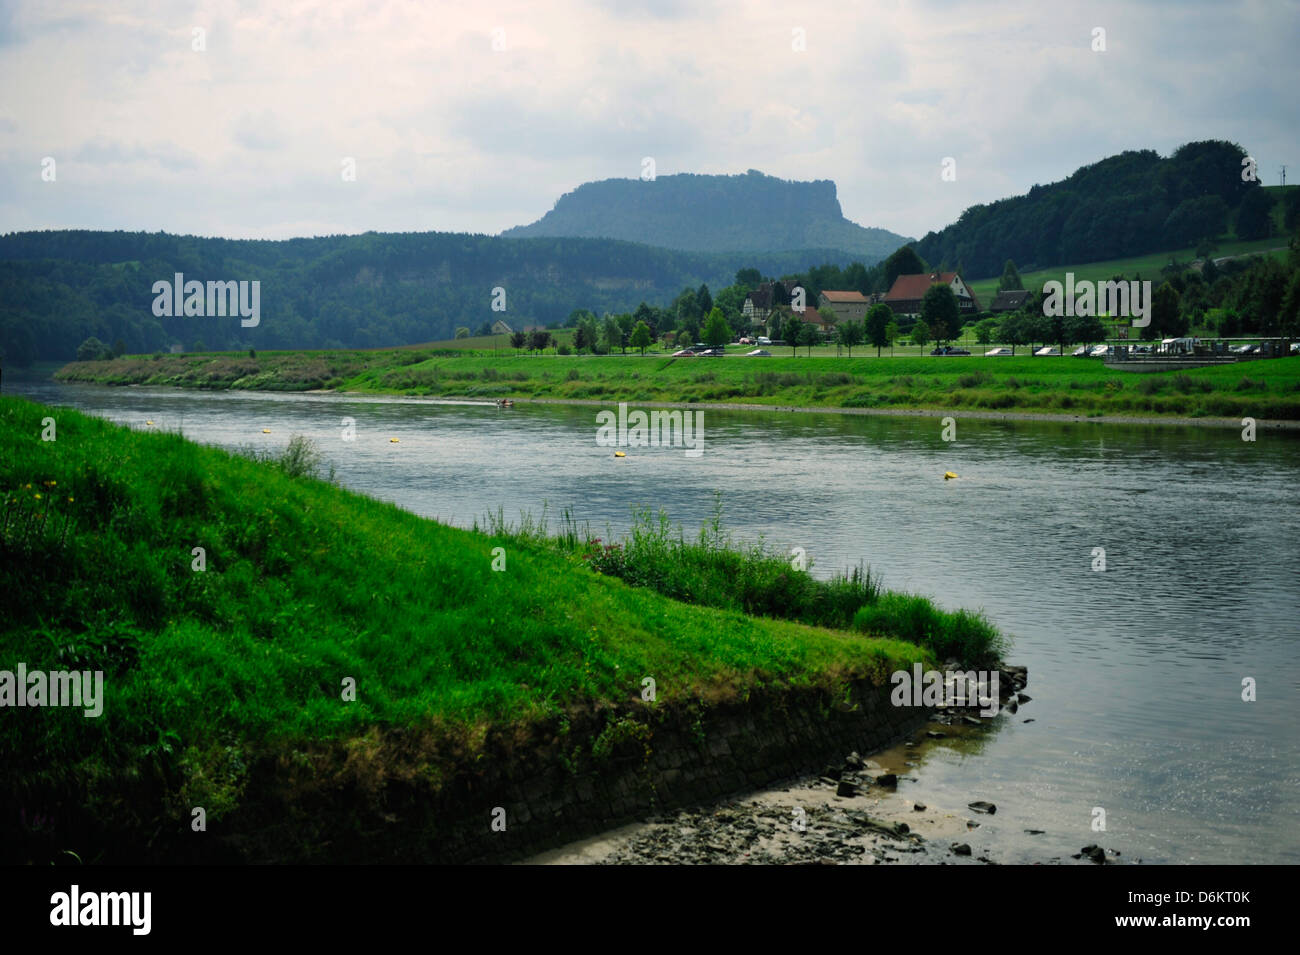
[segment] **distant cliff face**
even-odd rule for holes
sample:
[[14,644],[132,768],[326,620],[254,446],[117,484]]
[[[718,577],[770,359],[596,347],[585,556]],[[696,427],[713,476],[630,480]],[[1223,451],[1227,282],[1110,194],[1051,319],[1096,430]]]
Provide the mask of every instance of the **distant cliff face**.
[[690,251],[782,251],[802,249],[838,249],[869,262],[883,258],[911,240],[883,229],[865,228],[844,218],[833,181],[791,182],[753,171],[733,176],[683,174],[658,177],[654,180],[614,179],[588,183],[561,197],[552,211],[537,222],[502,232],[502,237],[607,237]]

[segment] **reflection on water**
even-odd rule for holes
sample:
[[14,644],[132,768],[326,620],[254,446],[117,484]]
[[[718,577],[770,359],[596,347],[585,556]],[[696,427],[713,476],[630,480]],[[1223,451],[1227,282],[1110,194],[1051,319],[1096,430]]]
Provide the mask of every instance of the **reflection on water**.
[[[1029,667],[1032,704],[999,718],[997,731],[974,730],[927,742],[909,783],[954,806],[982,798],[998,804],[997,816],[980,819],[1000,862],[1068,854],[1093,841],[1148,862],[1300,862],[1300,746],[1296,742],[1300,582],[1300,441],[1286,433],[1262,432],[1252,445],[1235,430],[959,420],[957,442],[943,443],[938,418],[704,411],[705,454],[689,459],[679,448],[629,449],[623,459],[596,444],[596,408],[529,404],[502,411],[491,405],[327,396],[174,392],[16,382],[6,374],[5,388],[135,425],[174,428],[196,440],[224,446],[282,447],[294,432],[314,437],[347,486],[463,527],[500,507],[508,518],[568,508],[579,520],[620,533],[636,504],[664,508],[692,534],[712,511],[715,488],[723,493],[726,524],[735,534],[780,548],[803,547],[823,575],[865,559],[890,587],[926,592],[949,606],[981,607],[1016,640],[1011,660]],[[1240,700],[1244,677],[1258,680],[1258,703]],[[1093,807],[1106,809],[1107,830],[1092,832]],[[1105,549],[1106,572],[1091,570],[1097,547]],[[342,440],[346,417],[355,418],[356,440]]]

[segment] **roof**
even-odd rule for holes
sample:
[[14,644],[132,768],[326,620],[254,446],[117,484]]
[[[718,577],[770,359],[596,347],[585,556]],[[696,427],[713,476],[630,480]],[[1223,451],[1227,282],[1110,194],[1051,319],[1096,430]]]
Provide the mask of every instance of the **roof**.
[[1005,310],[1014,310],[1020,308],[1028,298],[1031,293],[1027,290],[1006,290],[997,292],[990,307],[992,311]]
[[870,301],[863,294],[855,290],[844,291],[842,290],[824,290],[820,293],[828,302],[835,303],[867,303]]
[[917,274],[901,275],[896,277],[893,285],[886,296],[885,301],[922,299],[929,288],[935,284],[951,284],[958,275],[954,272],[933,272]]

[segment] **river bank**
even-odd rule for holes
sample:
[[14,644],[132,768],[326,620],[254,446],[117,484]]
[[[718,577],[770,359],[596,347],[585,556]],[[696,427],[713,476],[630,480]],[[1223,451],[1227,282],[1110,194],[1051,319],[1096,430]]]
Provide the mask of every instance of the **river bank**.
[[[898,743],[864,756],[855,751],[839,756],[819,772],[779,781],[776,785],[731,798],[654,815],[642,821],[527,858],[527,864],[662,865],[698,864],[863,865],[900,864],[990,865],[1013,861],[1041,864],[1113,864],[1143,861],[1129,857],[1102,833],[1084,845],[1076,831],[1054,831],[1046,821],[1026,829],[1018,819],[1005,824],[976,783],[963,803],[948,803],[930,796],[914,771],[946,740],[997,731],[966,711],[948,709]],[[1037,721],[1018,712],[1001,717],[1029,725]],[[1008,843],[1027,841],[1035,848],[1010,853]],[[1032,698],[1020,691],[1020,710]]]
[[[1243,425],[1240,418],[1145,417],[1105,415],[1085,416],[1057,413],[966,411],[958,412],[928,409],[881,409],[779,406],[737,403],[637,402],[637,408],[668,408],[820,414],[833,414],[896,417],[925,417],[940,418],[955,414],[961,418],[994,421],[1037,421],[1129,425],[1168,425],[1193,427],[1242,429]],[[514,400],[521,403],[608,407],[611,402],[585,399],[519,398]],[[1256,422],[1258,430],[1300,431],[1300,420],[1265,420]],[[364,394],[345,392],[341,394]]]
[[[0,397],[0,438],[12,452],[0,464],[4,511],[0,582],[8,596],[0,616],[0,669],[54,673],[72,667],[105,673],[100,720],[66,708],[25,708],[0,725],[0,744],[24,769],[5,775],[0,812],[23,823],[2,848],[8,861],[39,862],[69,848],[91,861],[325,862],[466,861],[509,858],[640,814],[765,784],[842,748],[880,746],[911,730],[927,710],[889,703],[887,675],[963,651],[986,660],[1001,638],[981,615],[943,611],[922,598],[885,593],[868,574],[818,580],[781,557],[734,549],[717,532],[695,544],[642,533],[643,550],[574,537],[566,542],[524,528],[463,531],[318,480],[320,462],[311,445],[295,439],[278,455],[235,455],[167,433],[131,430],[75,411]],[[196,841],[190,823],[197,808],[212,837]]]
[[343,393],[447,398],[581,401],[871,413],[921,412],[1012,419],[1019,415],[1045,415],[1050,420],[1222,422],[1250,417],[1259,422],[1300,421],[1300,358],[1284,358],[1138,375],[1111,368],[1096,360],[1054,357],[765,358],[681,359],[652,355],[603,356],[451,355],[412,348],[375,352],[304,352],[138,356],[65,365],[55,376],[58,381],[116,385],[143,385],[208,390]]

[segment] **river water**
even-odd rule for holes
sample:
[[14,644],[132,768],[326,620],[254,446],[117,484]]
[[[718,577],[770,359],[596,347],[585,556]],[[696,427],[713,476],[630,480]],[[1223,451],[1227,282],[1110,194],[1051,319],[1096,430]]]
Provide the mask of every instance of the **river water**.
[[[922,591],[949,607],[980,607],[1015,641],[1008,660],[1029,667],[1031,703],[986,729],[930,741],[903,784],[946,806],[987,799],[999,807],[982,828],[996,862],[1041,861],[1095,842],[1147,863],[1300,863],[1300,441],[1294,433],[1262,431],[1252,444],[1233,429],[958,419],[956,441],[944,442],[938,418],[704,410],[705,452],[696,458],[674,448],[629,448],[623,459],[596,443],[596,408],[522,404],[504,411],[490,405],[406,399],[71,386],[5,375],[5,390],[143,427],[147,419],[202,442],[225,446],[282,447],[293,432],[316,439],[343,485],[461,527],[500,508],[508,519],[568,509],[580,521],[621,534],[635,505],[663,508],[692,534],[713,512],[716,491],[722,494],[725,525],[740,538],[763,538],[782,552],[801,546],[820,575],[865,561],[889,588]],[[1241,699],[1246,677],[1257,681],[1256,702]],[[355,419],[355,441],[343,441],[344,418]],[[1105,571],[1094,570],[1095,548],[1105,548]],[[1104,809],[1104,832],[1093,827]]]

